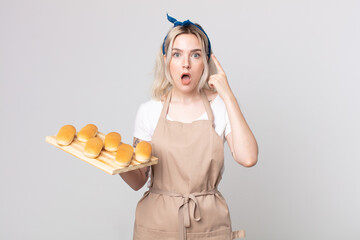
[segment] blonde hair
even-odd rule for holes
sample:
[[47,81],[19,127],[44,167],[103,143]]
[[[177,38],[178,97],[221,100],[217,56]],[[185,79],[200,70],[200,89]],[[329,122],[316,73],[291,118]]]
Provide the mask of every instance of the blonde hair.
[[202,28],[197,23],[197,27],[193,25],[183,26],[177,26],[170,29],[167,35],[165,42],[165,51],[166,59],[164,62],[164,57],[162,49],[163,44],[161,44],[156,60],[154,71],[154,81],[152,87],[152,97],[157,100],[160,100],[162,96],[166,95],[172,89],[173,85],[173,80],[170,74],[169,64],[172,56],[172,49],[173,43],[176,37],[181,34],[194,34],[198,39],[201,45],[202,59],[204,63],[204,68],[203,73],[200,79],[197,89],[199,91],[204,88],[209,89],[210,88],[207,82],[209,75],[216,73],[216,67],[211,57],[208,59],[206,57],[212,53],[208,54],[208,40],[206,36],[198,27]]

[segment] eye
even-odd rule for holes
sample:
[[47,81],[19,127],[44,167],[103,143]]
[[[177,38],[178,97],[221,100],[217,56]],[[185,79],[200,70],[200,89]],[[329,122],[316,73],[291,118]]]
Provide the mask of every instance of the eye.
[[193,57],[198,58],[200,58],[201,55],[199,53],[195,53],[194,52]]
[[173,55],[173,57],[179,57],[180,55],[180,53],[176,52],[174,52]]

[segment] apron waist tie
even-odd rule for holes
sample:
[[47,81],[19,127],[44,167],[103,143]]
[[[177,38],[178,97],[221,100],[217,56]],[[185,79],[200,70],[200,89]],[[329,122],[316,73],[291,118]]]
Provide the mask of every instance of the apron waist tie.
[[[192,201],[194,202],[194,209],[192,213],[192,216],[195,221],[200,221],[201,219],[201,215],[199,206],[197,199],[195,198],[199,196],[210,195],[214,195],[218,193],[219,193],[217,189],[210,190],[205,192],[198,192],[187,194],[183,194],[170,192],[158,189],[153,188],[149,188],[149,192],[163,195],[173,197],[180,197],[184,200],[183,201],[179,208],[179,226],[180,240],[185,240],[187,239],[186,228],[190,227],[190,215],[189,202]],[[198,217],[195,217],[197,212]]]

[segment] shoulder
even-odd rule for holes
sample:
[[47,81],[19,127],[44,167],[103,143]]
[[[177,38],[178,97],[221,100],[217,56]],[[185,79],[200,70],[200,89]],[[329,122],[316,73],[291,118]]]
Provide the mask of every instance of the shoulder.
[[151,126],[157,123],[159,117],[161,113],[162,108],[162,104],[161,101],[160,101],[152,99],[141,104],[138,109],[136,119],[137,122]]
[[161,113],[162,107],[162,105],[160,101],[154,100],[153,99],[146,102],[142,103],[138,109],[135,121],[134,134],[133,136],[139,139],[141,139],[145,141],[151,141],[152,136],[158,120]]
[[218,95],[216,95],[216,96],[212,103],[212,107],[218,109],[222,109],[222,111],[226,111],[226,106],[222,98]]

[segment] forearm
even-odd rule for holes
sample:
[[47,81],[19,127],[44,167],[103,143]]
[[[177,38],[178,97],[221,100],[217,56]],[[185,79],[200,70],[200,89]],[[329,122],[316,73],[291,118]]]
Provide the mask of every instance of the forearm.
[[136,191],[140,189],[146,183],[147,179],[142,173],[140,169],[135,169],[137,170],[121,173],[120,174],[121,178],[133,189]]
[[[145,174],[143,173],[144,169],[135,169],[137,170],[121,173],[119,174],[122,178],[130,187],[136,191],[142,188],[146,182],[148,178],[146,172]],[[147,167],[145,171],[148,171]]]
[[231,133],[226,137],[227,139],[235,160],[242,165],[248,167],[252,166],[257,163],[258,147],[255,138],[246,122],[234,95],[230,87],[225,73],[219,62],[216,57],[212,54],[212,58],[215,64],[217,69],[217,73],[210,76],[208,82],[209,86],[215,88],[225,103],[228,114],[231,127]]
[[224,102],[226,106],[231,127],[231,133],[232,142],[231,140],[232,148],[231,146],[234,159],[243,166],[250,167],[256,164],[258,155],[258,146],[255,138],[244,117],[241,111],[237,101],[235,97],[231,91],[230,93],[223,98]]

